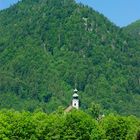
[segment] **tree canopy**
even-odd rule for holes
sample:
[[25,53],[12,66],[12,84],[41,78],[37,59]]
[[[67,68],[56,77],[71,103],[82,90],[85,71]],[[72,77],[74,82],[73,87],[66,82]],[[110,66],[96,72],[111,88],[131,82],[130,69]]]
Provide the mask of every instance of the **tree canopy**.
[[137,136],[139,135],[140,125],[140,120],[132,116],[126,117],[111,114],[102,119],[103,120],[98,121],[94,119],[90,116],[83,112],[78,110],[74,110],[71,112],[65,114],[64,112],[60,113],[56,111],[50,114],[43,113],[42,111],[37,111],[32,113],[23,111],[24,112],[20,112],[12,110],[1,110],[0,113],[0,139],[5,140],[60,140],[113,140],[136,140]]

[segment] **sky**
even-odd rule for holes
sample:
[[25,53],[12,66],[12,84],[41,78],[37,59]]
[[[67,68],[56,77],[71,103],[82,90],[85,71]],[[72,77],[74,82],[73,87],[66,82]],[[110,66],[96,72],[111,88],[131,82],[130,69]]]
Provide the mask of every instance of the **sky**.
[[[109,20],[116,24],[116,25],[121,27],[126,26],[131,23],[139,19],[140,19],[140,0],[77,0],[75,1],[80,2],[87,5],[91,7],[95,10],[101,13],[106,16]],[[14,3],[15,3],[19,0],[0,0],[0,9],[8,8],[8,7]]]

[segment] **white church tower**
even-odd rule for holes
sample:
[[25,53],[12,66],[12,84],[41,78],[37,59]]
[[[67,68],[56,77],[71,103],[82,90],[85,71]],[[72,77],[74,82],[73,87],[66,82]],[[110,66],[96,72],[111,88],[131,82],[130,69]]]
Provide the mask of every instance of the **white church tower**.
[[74,92],[72,102],[72,107],[78,109],[79,109],[79,98],[77,97],[79,97],[77,93],[79,91],[76,89],[74,89]]

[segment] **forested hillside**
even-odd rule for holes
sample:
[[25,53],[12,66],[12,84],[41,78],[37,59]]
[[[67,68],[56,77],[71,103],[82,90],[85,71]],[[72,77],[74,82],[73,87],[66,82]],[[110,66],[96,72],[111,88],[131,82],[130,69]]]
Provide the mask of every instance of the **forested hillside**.
[[124,31],[129,34],[133,36],[135,39],[140,40],[140,20],[137,20],[137,21],[125,27],[124,26]]
[[77,3],[73,0],[22,0],[22,1],[6,10],[0,11],[0,108],[14,108],[17,110],[25,109],[26,110],[32,111],[36,108],[42,108],[45,112],[50,112],[56,109],[59,105],[66,107],[70,104],[73,89],[76,85],[79,91],[80,100],[82,109],[87,109],[92,101],[101,105],[105,112],[109,110],[113,112],[117,112],[124,115],[132,114],[140,117],[140,48],[137,42],[129,36],[118,27],[111,23],[107,18],[90,8]]

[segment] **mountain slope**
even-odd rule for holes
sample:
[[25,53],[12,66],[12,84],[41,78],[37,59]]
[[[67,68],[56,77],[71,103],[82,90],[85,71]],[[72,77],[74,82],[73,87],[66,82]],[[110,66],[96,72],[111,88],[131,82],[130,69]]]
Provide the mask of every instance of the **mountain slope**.
[[125,27],[124,30],[125,32],[131,35],[135,38],[139,40],[140,38],[140,20],[137,20],[137,21]]
[[0,11],[0,82],[1,80],[0,93],[1,107],[14,108],[19,110],[24,109],[32,111],[36,108],[41,107],[47,112],[54,110],[61,105],[66,106],[71,102],[72,90],[76,85],[79,91],[81,102],[81,107],[85,110],[92,101],[100,103],[105,110],[112,110],[122,114],[132,114],[140,116],[140,112],[139,108],[140,104],[140,85],[140,66],[139,59],[140,53],[139,48],[136,42],[123,33],[121,29],[112,24],[108,19],[91,9],[85,6],[76,4],[73,0],[24,0],[6,10]]

